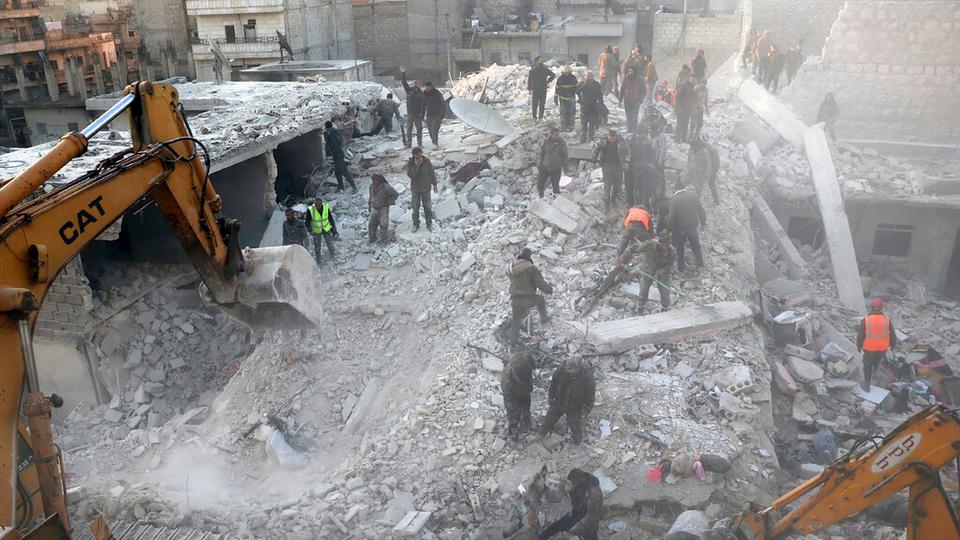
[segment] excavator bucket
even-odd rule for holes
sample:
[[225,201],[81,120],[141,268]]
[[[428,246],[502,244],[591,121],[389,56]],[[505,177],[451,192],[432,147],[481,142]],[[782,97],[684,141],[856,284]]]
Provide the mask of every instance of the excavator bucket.
[[[280,247],[248,248],[243,249],[243,270],[238,277],[240,284],[237,304],[214,304],[234,318],[252,328],[284,330],[315,329],[321,327],[323,314],[319,289],[320,279],[319,271],[313,259],[303,247],[298,244]],[[204,299],[210,303],[208,294],[202,289],[201,293]]]

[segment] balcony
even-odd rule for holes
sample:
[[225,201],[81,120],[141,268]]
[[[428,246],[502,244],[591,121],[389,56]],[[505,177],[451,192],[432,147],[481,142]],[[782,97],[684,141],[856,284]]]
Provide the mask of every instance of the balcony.
[[0,19],[36,18],[40,16],[40,10],[36,7],[24,7],[24,8],[4,10],[0,14]]
[[0,56],[7,55],[41,51],[46,50],[46,42],[42,39],[33,39],[35,40],[17,41],[0,41]]
[[[228,42],[222,38],[217,38],[213,40],[220,48],[226,57],[239,59],[254,58],[280,58],[279,38],[274,35],[251,38],[238,37],[234,42]],[[212,60],[213,56],[210,50],[210,39],[194,39],[193,50],[194,57],[198,60]]]
[[285,6],[284,0],[186,0],[187,14],[191,16],[222,15],[246,14],[282,12]]

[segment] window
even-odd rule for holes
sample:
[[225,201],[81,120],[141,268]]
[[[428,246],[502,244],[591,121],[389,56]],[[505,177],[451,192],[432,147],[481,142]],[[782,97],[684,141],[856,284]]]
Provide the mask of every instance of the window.
[[225,43],[236,43],[236,38],[235,27],[232,25],[228,25],[224,27],[225,29]]
[[36,122],[36,128],[37,134],[42,137],[46,137],[49,135],[47,125],[42,122]]
[[128,30],[127,35],[128,33],[128,37],[135,37],[135,31],[133,30]]
[[491,52],[489,55],[489,59],[491,64],[498,64],[503,65],[502,52]]
[[243,27],[244,35],[244,39],[247,41],[256,41],[256,19],[250,19]]
[[590,65],[589,60],[589,55],[587,54],[578,54],[577,57],[577,62],[578,62],[583,65],[588,66]]
[[74,122],[69,122],[68,125],[68,132],[74,132],[79,131],[79,127],[78,123]]
[[873,254],[880,256],[903,257],[909,256],[910,246],[914,226],[881,223],[877,225],[873,248]]
[[518,63],[522,65],[523,64],[532,64],[532,57],[530,52],[518,52]]

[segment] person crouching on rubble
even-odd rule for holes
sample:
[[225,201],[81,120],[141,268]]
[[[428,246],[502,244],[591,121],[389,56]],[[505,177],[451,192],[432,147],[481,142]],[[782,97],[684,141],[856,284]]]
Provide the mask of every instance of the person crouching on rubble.
[[565,415],[572,434],[573,443],[579,445],[583,440],[584,417],[590,413],[595,403],[596,391],[595,380],[591,369],[583,364],[582,358],[568,358],[563,365],[557,368],[551,380],[548,396],[549,406],[548,411],[540,427],[534,440],[541,439],[553,430],[560,418]]
[[567,477],[571,506],[571,510],[560,518],[549,525],[539,534],[539,540],[546,540],[561,532],[566,531],[582,540],[596,540],[603,511],[603,496],[599,481],[595,476],[578,468],[574,468],[569,472]]
[[501,373],[501,389],[508,420],[508,435],[512,441],[519,441],[519,433],[529,431],[533,426],[530,409],[533,386],[533,360],[527,352],[518,352],[513,354],[508,364]]

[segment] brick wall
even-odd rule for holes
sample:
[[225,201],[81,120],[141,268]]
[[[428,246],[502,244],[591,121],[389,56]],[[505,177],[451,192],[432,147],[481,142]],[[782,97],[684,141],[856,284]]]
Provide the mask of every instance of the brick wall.
[[374,68],[378,70],[390,70],[410,63],[409,46],[409,29],[407,19],[407,2],[403,0],[353,4],[353,18],[359,58],[372,61]]
[[284,15],[287,37],[296,54],[297,59],[315,60],[332,59],[352,59],[356,57],[355,36],[352,4],[350,0],[287,0]]
[[194,70],[185,5],[183,0],[152,0],[132,2],[134,9],[134,23],[150,57],[147,62],[152,69],[156,78],[165,78],[177,75],[191,77],[195,75]]
[[[775,41],[784,50],[799,40],[804,40],[804,51],[806,55],[819,55],[832,26],[844,4],[844,0],[747,0],[753,27],[759,30],[769,29]],[[745,25],[745,31],[750,30]]]
[[49,289],[38,316],[34,332],[36,336],[47,338],[67,338],[79,335],[83,332],[93,306],[92,292],[88,281],[83,272],[81,260],[78,256],[65,266]]
[[[458,46],[461,40],[461,33],[463,8],[460,0],[407,0],[409,48],[410,56],[409,67],[421,73],[426,73],[437,79],[436,84],[445,81],[447,73],[447,47],[449,43],[451,49]],[[425,79],[427,77],[422,75],[417,78]]]
[[683,64],[689,64],[695,55],[695,48],[704,48],[709,73],[720,65],[732,54],[740,50],[741,32],[741,14],[718,15],[710,17],[702,17],[698,15],[686,15],[686,26],[684,31],[684,15],[672,13],[655,13],[654,18],[652,53],[660,78],[669,80],[671,85],[675,83],[676,75]]
[[807,122],[813,122],[825,92],[833,92],[840,109],[837,131],[839,138],[889,140],[955,144],[960,142],[960,95],[956,90],[960,81],[960,55],[956,51],[956,38],[960,33],[960,2],[883,2],[850,0],[840,14],[825,45],[823,58],[806,62],[792,85],[784,90],[781,97]]

